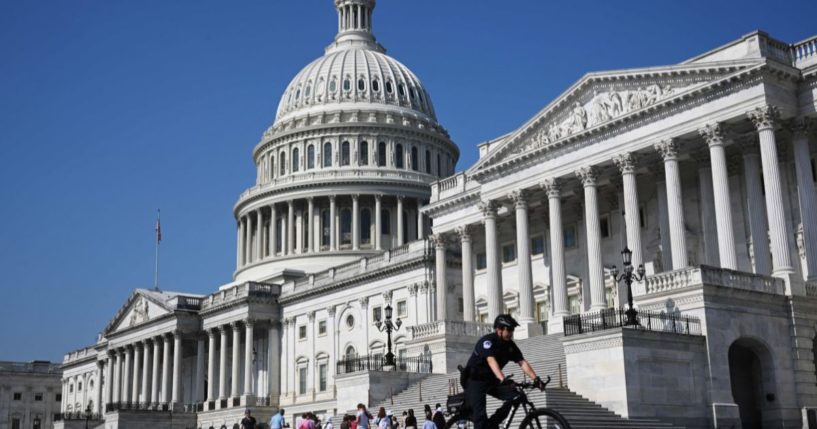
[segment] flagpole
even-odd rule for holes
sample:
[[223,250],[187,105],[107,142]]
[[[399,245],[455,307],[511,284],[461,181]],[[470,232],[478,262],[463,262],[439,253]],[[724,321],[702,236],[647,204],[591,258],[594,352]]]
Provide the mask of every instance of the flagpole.
[[161,239],[160,214],[160,211],[161,210],[157,209],[157,219],[155,229],[156,235],[155,258],[154,284],[154,290],[159,292],[159,246]]

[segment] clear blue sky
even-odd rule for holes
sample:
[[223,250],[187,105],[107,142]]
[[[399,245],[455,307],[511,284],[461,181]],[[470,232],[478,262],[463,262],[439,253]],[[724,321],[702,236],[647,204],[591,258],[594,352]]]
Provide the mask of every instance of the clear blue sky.
[[[152,286],[155,208],[162,208],[162,284],[165,289],[209,293],[231,278],[235,262],[235,232],[231,209],[239,194],[255,180],[251,150],[274,117],[280,94],[299,69],[321,54],[336,32],[336,17],[331,0],[249,1],[28,1],[0,1],[0,360],[61,359],[64,352],[91,344],[134,288]],[[817,1],[793,1],[597,1],[379,0],[374,16],[375,34],[391,55],[410,67],[427,86],[440,119],[462,151],[459,170],[474,163],[478,143],[516,128],[586,72],[677,63],[760,28],[789,43],[816,34]]]

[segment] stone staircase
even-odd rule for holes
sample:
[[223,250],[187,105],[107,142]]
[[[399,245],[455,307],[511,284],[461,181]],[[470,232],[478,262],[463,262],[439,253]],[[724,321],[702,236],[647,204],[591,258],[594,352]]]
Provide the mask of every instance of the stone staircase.
[[[529,400],[538,406],[552,408],[561,413],[568,421],[574,429],[630,428],[653,429],[666,429],[679,427],[653,419],[626,419],[604,408],[569,390],[566,374],[566,363],[559,335],[544,335],[516,341],[525,357],[541,377],[551,376],[552,380],[545,392],[528,391]],[[399,418],[404,410],[413,409],[420,428],[424,422],[423,409],[425,404],[433,406],[439,402],[444,408],[448,394],[461,391],[458,372],[447,374],[432,374],[379,404],[374,404],[371,410],[374,415],[381,406],[394,412],[395,417]],[[515,380],[523,380],[524,376],[517,365],[511,363],[505,367],[505,374],[513,374]],[[500,406],[500,402],[489,396],[486,404],[490,414]],[[521,408],[515,417],[511,427],[516,429],[524,416]]]

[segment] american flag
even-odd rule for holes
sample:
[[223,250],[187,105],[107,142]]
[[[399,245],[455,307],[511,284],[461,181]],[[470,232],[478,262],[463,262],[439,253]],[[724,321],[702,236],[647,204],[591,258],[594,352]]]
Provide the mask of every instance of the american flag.
[[155,226],[155,228],[157,243],[161,242],[162,237],[160,221],[160,220],[157,214],[157,220]]

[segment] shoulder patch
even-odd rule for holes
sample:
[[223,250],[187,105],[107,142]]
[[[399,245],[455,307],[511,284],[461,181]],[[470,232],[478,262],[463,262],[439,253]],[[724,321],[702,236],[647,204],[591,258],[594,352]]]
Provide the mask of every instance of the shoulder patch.
[[492,342],[489,340],[485,340],[483,343],[484,350],[485,349],[490,349],[492,346]]

